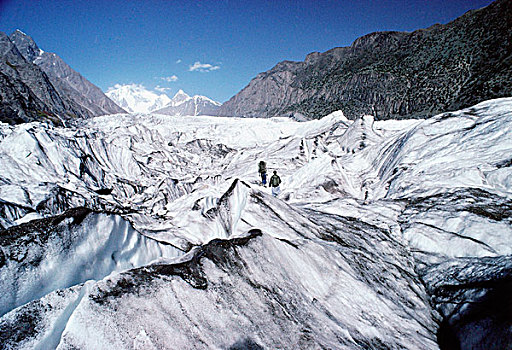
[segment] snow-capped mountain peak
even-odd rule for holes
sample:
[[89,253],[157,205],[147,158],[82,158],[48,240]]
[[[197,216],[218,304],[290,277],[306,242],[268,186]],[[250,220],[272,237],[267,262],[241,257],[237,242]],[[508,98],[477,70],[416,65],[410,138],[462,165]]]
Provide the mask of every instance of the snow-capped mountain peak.
[[205,96],[195,95],[191,97],[182,90],[179,90],[169,103],[163,108],[154,111],[154,113],[177,116],[183,116],[187,115],[191,116],[202,115],[217,115],[217,111],[221,104]]
[[143,85],[137,84],[124,84],[126,85],[117,84],[107,90],[106,95],[114,101],[120,106],[131,113],[147,113],[161,108],[171,102],[171,100],[166,94],[160,94],[147,90]]
[[181,89],[174,95],[172,99],[165,94],[158,94],[147,89],[143,85],[137,84],[117,84],[107,91],[106,95],[114,101],[120,106],[131,113],[148,113],[152,112],[160,114],[173,115],[216,115],[218,109],[221,104],[205,96],[195,95],[191,97]]
[[210,103],[214,105],[219,106],[222,104],[209,98],[205,96],[200,95],[196,95],[192,97],[196,103],[204,102],[206,103]]
[[176,106],[177,106],[191,99],[191,97],[182,90],[180,89],[174,96],[171,100],[169,104],[169,105]]

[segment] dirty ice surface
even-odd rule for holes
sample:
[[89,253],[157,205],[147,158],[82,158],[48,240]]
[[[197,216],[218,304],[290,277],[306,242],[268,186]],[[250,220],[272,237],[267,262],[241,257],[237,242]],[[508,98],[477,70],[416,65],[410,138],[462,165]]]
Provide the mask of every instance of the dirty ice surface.
[[[284,118],[254,119],[207,117],[175,117],[146,114],[104,116],[92,119],[79,128],[61,129],[35,123],[12,126],[0,123],[0,224],[3,229],[0,239],[0,341],[8,349],[59,348],[102,349],[303,348],[376,349],[380,348],[435,349],[455,345],[464,348],[505,348],[511,345],[510,316],[498,303],[507,303],[512,277],[512,97],[485,102],[458,112],[447,112],[425,121],[374,121],[370,115],[350,122],[339,111],[315,121],[299,123]],[[276,170],[282,180],[281,193],[277,199],[258,181],[258,161],[265,160],[269,174]]]

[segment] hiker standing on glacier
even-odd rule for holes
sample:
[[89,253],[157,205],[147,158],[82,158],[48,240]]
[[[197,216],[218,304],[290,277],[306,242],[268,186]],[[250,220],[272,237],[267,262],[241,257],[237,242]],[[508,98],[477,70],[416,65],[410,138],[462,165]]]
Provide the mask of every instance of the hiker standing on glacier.
[[266,166],[266,164],[263,160],[259,162],[258,167],[258,171],[260,175],[263,187],[264,186],[266,186],[267,171]]
[[280,193],[281,192],[280,187],[281,180],[279,176],[277,175],[277,171],[274,171],[272,177],[270,178],[269,185],[272,189],[272,195],[275,197],[277,197]]

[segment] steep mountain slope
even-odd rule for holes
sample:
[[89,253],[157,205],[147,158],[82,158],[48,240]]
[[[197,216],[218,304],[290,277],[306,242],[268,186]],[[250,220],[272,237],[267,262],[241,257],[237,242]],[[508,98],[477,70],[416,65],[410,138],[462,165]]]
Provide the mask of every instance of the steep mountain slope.
[[36,120],[45,121],[49,121],[58,124],[61,120],[81,112],[75,109],[73,105],[61,97],[55,88],[51,83],[47,75],[36,66],[25,60],[16,47],[11,41],[8,36],[0,32],[0,115],[1,121],[9,123],[18,123]]
[[116,84],[115,86],[109,89],[106,93],[107,96],[130,113],[148,113],[157,109],[159,109],[171,102],[171,100],[166,94],[160,94],[160,95],[148,90],[141,85],[133,84],[122,85]]
[[[423,121],[375,121],[370,116],[351,122],[339,111],[319,120],[300,123],[284,118],[266,119],[207,117],[180,118],[161,115],[123,115],[96,117],[79,127],[62,129],[35,123],[16,126],[0,125],[0,213],[2,229],[0,233],[0,342],[8,349],[58,348],[103,349],[247,348],[426,349],[505,349],[512,345],[509,299],[512,280],[512,97],[485,102],[457,112],[444,113]],[[258,181],[257,162],[266,159],[269,170],[277,170],[283,181],[281,195],[276,199]]]
[[96,116],[108,114],[123,113],[125,111],[108,98],[99,88],[90,82],[64,62],[60,57],[53,53],[45,52],[39,48],[31,37],[18,30],[13,33],[10,38],[24,57],[30,62],[32,62],[42,69],[48,76],[55,87],[64,95],[71,99],[78,104],[90,111],[91,116]]
[[350,47],[336,48],[324,53],[313,53],[307,56],[304,62],[281,62],[269,71],[259,74],[240,92],[222,105],[218,115],[231,116],[268,117],[298,113],[310,118],[318,118],[340,108],[348,118],[353,119],[365,114],[373,114],[377,119],[429,117],[446,110],[453,110],[472,105],[486,99],[512,95],[512,2],[508,0],[498,0],[485,8],[469,12],[446,25],[437,25],[410,33],[400,32],[380,32],[370,34],[356,40]]
[[2,103],[1,112],[3,121],[14,123],[36,120],[46,120],[58,124],[64,121],[74,121],[80,118],[89,118],[95,116],[125,112],[103,94],[101,90],[88,81],[70,67],[55,54],[45,52],[39,49],[33,39],[20,31],[16,31],[9,37],[2,33],[0,44],[3,55],[0,63],[2,76],[0,87],[2,95]]
[[220,105],[221,104],[204,96],[196,95],[191,97],[181,90],[180,90],[165,107],[154,111],[154,113],[175,116],[189,116],[208,115],[212,116],[217,115]]

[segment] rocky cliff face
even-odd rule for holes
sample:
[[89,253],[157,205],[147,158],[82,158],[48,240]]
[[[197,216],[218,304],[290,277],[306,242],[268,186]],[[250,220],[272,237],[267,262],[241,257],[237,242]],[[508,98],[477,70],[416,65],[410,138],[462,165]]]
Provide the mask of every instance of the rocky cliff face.
[[49,121],[56,124],[94,116],[124,112],[125,111],[104,95],[102,91],[66,64],[60,57],[55,54],[42,51],[30,37],[20,31],[16,31],[10,37],[0,32],[0,120],[11,124],[36,120],[41,121]]
[[0,120],[12,124],[36,120],[49,121],[56,123],[60,121],[59,115],[63,116],[67,113],[71,113],[75,112],[62,98],[51,83],[47,75],[36,66],[26,60],[11,41],[8,36],[0,32]]
[[333,111],[341,109],[351,119],[367,114],[375,115],[379,119],[429,117],[443,110],[463,108],[486,99],[512,95],[512,1],[499,0],[485,8],[469,12],[446,25],[437,25],[410,33],[394,32],[376,32],[357,39],[350,47],[336,48],[324,53],[313,53],[307,56],[304,62],[281,62],[269,71],[260,74],[246,87],[222,106],[219,115],[226,116],[268,117],[298,113],[310,118],[319,118]]

